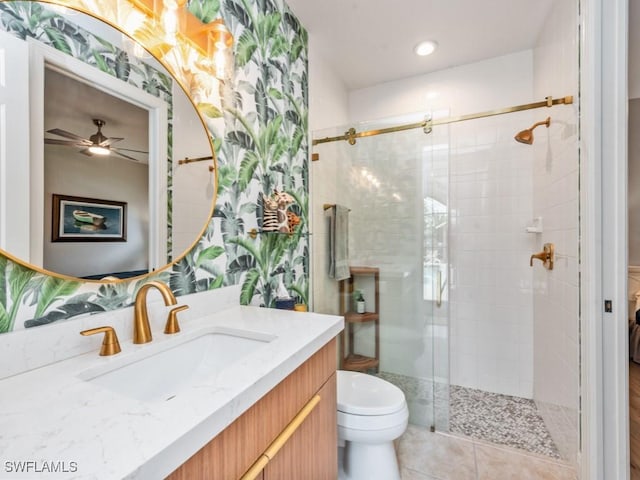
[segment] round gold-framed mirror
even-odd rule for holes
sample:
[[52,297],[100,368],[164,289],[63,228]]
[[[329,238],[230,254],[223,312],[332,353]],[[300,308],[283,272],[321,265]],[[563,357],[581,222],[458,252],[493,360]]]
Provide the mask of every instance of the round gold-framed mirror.
[[[2,23],[2,43],[15,40],[4,48],[16,57],[29,59],[26,73],[17,65],[18,90],[0,91],[0,101],[23,109],[2,126],[10,143],[4,162],[0,188],[5,194],[0,200],[0,253],[15,262],[47,275],[90,282],[115,282],[139,278],[169,268],[186,254],[204,233],[215,207],[217,179],[216,160],[205,122],[183,87],[185,80],[174,75],[176,62],[154,59],[148,52],[166,52],[169,47],[183,50],[191,45],[178,35],[175,46],[168,46],[155,29],[155,19],[134,0],[89,8],[81,1],[46,2],[1,0],[0,13],[11,19]],[[96,146],[109,150],[106,156],[90,151]],[[30,106],[25,116],[24,107],[26,97]],[[47,42],[35,41],[38,32]],[[136,44],[129,34],[138,32]],[[59,93],[71,90],[70,97]]]

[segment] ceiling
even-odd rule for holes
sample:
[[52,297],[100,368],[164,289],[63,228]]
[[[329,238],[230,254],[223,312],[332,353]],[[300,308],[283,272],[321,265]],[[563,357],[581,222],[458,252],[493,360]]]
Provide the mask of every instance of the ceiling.
[[[309,32],[311,47],[320,53],[343,81],[349,90],[362,88],[411,76],[423,74],[528,49],[534,45],[554,0],[483,0],[321,0],[285,0],[292,10]],[[428,57],[418,57],[413,52],[414,45],[424,40],[436,40],[440,47]]]
[[[321,54],[350,90],[427,73],[527,49],[533,46],[554,0],[538,0],[534,8],[529,0],[396,0],[392,5],[391,0],[285,0],[309,32],[312,48]],[[147,122],[141,120],[147,113],[138,109],[120,110],[128,106],[116,103],[113,98],[82,84],[72,87],[73,96],[52,91],[46,96],[49,109],[48,123],[55,119],[55,124],[46,128],[62,128],[86,137],[96,132],[91,118],[102,118],[107,122],[102,132],[107,136],[126,137],[118,146],[146,150]],[[429,57],[417,57],[412,49],[418,42],[428,39],[436,40],[440,47]],[[68,77],[63,82],[48,85],[53,89],[69,88]]]

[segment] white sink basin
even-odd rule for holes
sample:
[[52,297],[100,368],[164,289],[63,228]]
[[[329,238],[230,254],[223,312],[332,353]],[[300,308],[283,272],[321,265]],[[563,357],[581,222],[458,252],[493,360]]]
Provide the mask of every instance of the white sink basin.
[[104,366],[84,372],[80,375],[82,379],[123,395],[147,402],[172,400],[183,389],[209,377],[232,365],[272,341],[276,337],[252,332],[207,332],[176,345],[172,343],[165,349],[158,352],[149,351],[140,353],[148,353],[142,358],[138,355],[127,363],[120,365],[115,361],[106,372]]

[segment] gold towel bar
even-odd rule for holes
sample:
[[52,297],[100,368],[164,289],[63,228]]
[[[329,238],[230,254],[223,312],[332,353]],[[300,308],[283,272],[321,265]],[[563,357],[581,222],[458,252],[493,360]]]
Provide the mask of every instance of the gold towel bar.
[[[178,165],[188,164],[191,163],[205,161],[209,160],[213,160],[214,156],[202,156],[204,157],[191,158],[187,157],[178,161]],[[209,165],[209,170],[210,172],[214,171],[215,167],[213,165]]]
[[[337,205],[333,204],[323,204],[323,209],[326,210],[327,210]],[[348,209],[348,211],[351,211],[351,209]]]
[[270,460],[272,460],[278,452],[311,413],[321,400],[320,395],[315,395],[298,413],[279,435],[273,441],[244,475],[239,480],[254,480],[266,466]]

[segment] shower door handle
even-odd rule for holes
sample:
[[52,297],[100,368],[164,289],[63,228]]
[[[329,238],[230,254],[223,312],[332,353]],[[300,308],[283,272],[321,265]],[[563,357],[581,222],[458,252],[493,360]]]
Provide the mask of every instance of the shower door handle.
[[436,293],[436,306],[440,307],[442,303],[442,274],[440,270],[438,270],[436,277],[437,290]]

